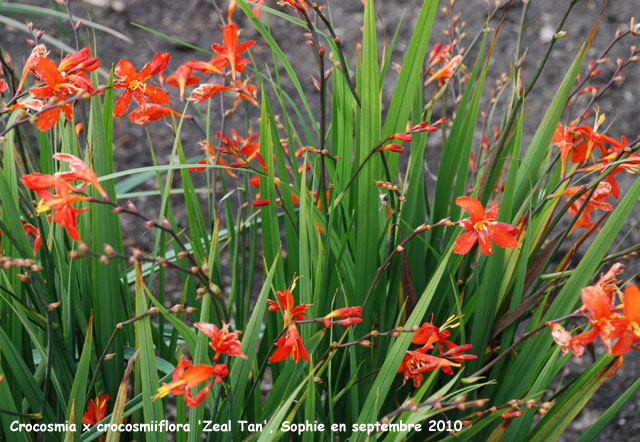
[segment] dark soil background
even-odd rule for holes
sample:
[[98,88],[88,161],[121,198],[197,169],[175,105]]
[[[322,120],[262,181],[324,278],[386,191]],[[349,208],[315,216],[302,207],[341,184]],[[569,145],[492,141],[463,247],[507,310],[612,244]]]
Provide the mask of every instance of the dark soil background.
[[[190,58],[208,60],[208,55],[171,42],[132,25],[138,23],[207,50],[212,42],[221,41],[220,16],[211,0],[170,1],[166,0],[71,0],[72,13],[110,27],[130,37],[132,42],[125,42],[103,32],[96,32],[98,54],[105,68],[123,58],[131,60],[138,70],[158,52],[172,52],[168,74]],[[575,6],[564,28],[569,33],[556,44],[548,65],[531,94],[524,147],[533,134],[565,73],[596,18],[603,1],[583,0]],[[125,117],[116,123],[115,146],[116,170],[151,165],[145,130],[149,130],[159,163],[168,162],[173,140],[171,129],[160,121],[143,127],[131,124]],[[624,134],[630,141],[640,136],[640,62],[625,70],[626,82],[613,88],[599,103],[600,110],[607,115],[608,134],[617,138]],[[531,0],[523,44],[528,54],[523,64],[522,78],[526,84],[535,71],[569,1]],[[561,440],[574,442],[636,379],[640,370],[640,358],[632,351],[616,375],[601,388],[573,423]],[[390,40],[398,23],[404,17],[392,58],[393,62],[401,62],[412,32],[422,0],[377,0],[380,45],[384,34]],[[311,105],[318,108],[310,75],[315,73],[315,64],[300,29],[279,18],[269,17],[276,39],[283,47],[309,94]],[[586,62],[596,58],[607,47],[619,25],[627,30],[631,16],[640,13],[640,0],[610,0]],[[338,33],[346,49],[347,58],[352,60],[363,17],[361,0],[333,0],[330,5]],[[517,0],[504,22],[490,69],[488,84],[508,69],[513,60],[523,2]],[[627,441],[640,440],[640,396],[636,395],[599,437],[603,441]],[[459,0],[456,9],[467,23],[468,42],[483,27],[494,0]],[[20,67],[31,50],[25,41],[26,33],[0,23],[0,46],[11,54]],[[258,40],[251,53],[262,67],[271,60],[269,49],[238,8],[234,17],[241,31],[240,40]],[[48,34],[72,42],[67,23],[30,15],[37,28],[45,28]],[[627,58],[630,44],[640,45],[640,37],[627,37],[611,53],[611,62],[603,67],[602,85],[613,71],[616,56]],[[181,135],[187,157],[200,154],[198,131],[188,127]],[[565,379],[579,375],[590,362],[590,355],[585,355],[582,360],[574,358],[564,374]],[[444,14],[438,13],[430,47],[437,41],[448,43],[441,31],[448,23]],[[139,242],[136,226],[125,226],[125,233],[131,242]],[[150,199],[137,206],[150,213],[157,209],[157,200]],[[637,260],[627,262],[626,278],[638,273],[639,267]],[[22,4],[52,7],[55,3],[47,0],[26,1]],[[636,229],[628,236],[629,245],[640,242],[640,232]],[[640,215],[637,206],[627,223],[630,230]],[[388,80],[390,85],[394,85],[396,73],[391,69]],[[382,101],[388,104],[392,88],[386,90]],[[12,15],[10,17],[24,24],[25,16]],[[226,0],[217,0],[226,16]],[[437,171],[437,160],[427,166],[433,171]],[[623,190],[629,186],[630,177],[622,185]],[[464,63],[470,66],[474,62],[472,57]],[[433,145],[436,153],[441,146]],[[497,25],[497,17],[490,24]]]

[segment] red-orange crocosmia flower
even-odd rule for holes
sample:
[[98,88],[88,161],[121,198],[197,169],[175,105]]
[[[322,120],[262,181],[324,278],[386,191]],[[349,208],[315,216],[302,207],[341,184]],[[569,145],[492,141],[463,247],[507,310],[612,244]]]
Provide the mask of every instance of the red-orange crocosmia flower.
[[425,346],[414,351],[407,351],[397,372],[403,374],[403,386],[408,379],[413,379],[413,385],[417,388],[421,386],[423,379],[423,373],[429,372],[441,368],[446,374],[452,374],[451,367],[461,367],[460,363],[453,362],[445,358],[434,356],[426,353],[428,350]]
[[462,55],[458,55],[445,62],[444,66],[431,75],[425,83],[425,86],[431,83],[436,80],[438,80],[438,84],[439,86],[443,85],[446,80],[452,76],[454,71],[462,61]]
[[120,60],[115,68],[114,74],[121,79],[114,82],[113,87],[116,89],[125,89],[124,93],[118,99],[114,107],[113,114],[115,118],[119,118],[126,113],[130,106],[132,97],[141,105],[147,104],[147,99],[154,103],[163,104],[169,103],[170,99],[168,95],[161,89],[146,83],[152,76],[160,72],[167,66],[170,57],[170,53],[157,53],[151,63],[147,63],[139,73],[135,68],[131,62],[125,59]]
[[640,342],[640,289],[635,285],[630,285],[625,288],[623,303],[624,307],[624,316],[621,322],[621,327],[622,331],[618,340],[611,350],[614,355],[619,356],[625,354],[630,350],[632,343],[636,342]]
[[90,425],[94,425],[101,421],[105,418],[109,399],[109,394],[106,393],[94,399],[89,401],[87,408],[83,415],[82,422],[84,424]]
[[57,153],[52,156],[53,158],[59,161],[68,163],[71,167],[71,171],[59,173],[66,182],[75,181],[83,181],[92,184],[100,193],[104,199],[109,199],[106,192],[99,183],[96,174],[86,163],[74,155],[61,153]]
[[191,95],[188,100],[193,102],[200,103],[214,96],[223,91],[232,89],[222,84],[205,83],[207,84],[202,84],[192,91]]
[[192,366],[187,368],[192,362],[190,361],[185,361],[182,355],[180,360],[173,373],[172,380],[174,381],[170,384],[163,383],[158,389],[158,393],[152,397],[153,400],[167,396],[170,392],[176,395],[184,394],[185,400],[188,406],[192,407],[196,407],[205,399],[209,392],[212,384],[210,383],[194,397],[191,396],[191,389],[210,378],[217,371],[216,367],[202,364]]
[[238,338],[239,337],[238,332],[230,332],[229,329],[230,324],[223,323],[223,326],[220,330],[216,325],[209,323],[203,323],[199,322],[194,324],[196,328],[197,328],[207,335],[211,341],[210,346],[215,352],[214,360],[217,361],[221,354],[226,354],[230,356],[238,356],[244,359],[248,357],[241,352],[241,344]]
[[[78,93],[83,90],[79,87],[69,82],[59,71],[55,63],[48,58],[40,57],[35,64],[35,70],[38,76],[46,85],[30,88],[29,91],[34,97],[42,99],[49,99],[54,98],[61,102],[67,101],[69,95]],[[67,103],[62,106],[54,106],[42,112],[38,117],[36,124],[37,128],[41,131],[46,131],[52,128],[59,119],[61,112],[63,112],[67,120],[71,121],[73,114],[73,104]]]
[[486,213],[480,202],[473,198],[464,196],[456,199],[456,204],[468,212],[472,217],[460,220],[459,224],[468,231],[457,238],[453,252],[457,254],[467,254],[478,240],[481,250],[484,255],[490,255],[493,250],[491,241],[495,242],[498,246],[506,248],[516,248],[518,244],[517,238],[520,232],[517,227],[501,222],[494,221],[498,214],[499,209],[498,205],[493,204]]
[[[37,207],[38,214],[49,210],[53,210],[53,220],[67,230],[72,239],[79,241],[80,237],[77,228],[77,214],[88,210],[88,208],[82,209],[73,208],[73,204],[77,202],[86,201],[87,198],[79,195],[72,194],[73,188],[70,184],[65,181],[61,175],[46,175],[38,173],[23,176],[23,181],[26,187],[36,192],[41,199]],[[55,195],[48,190],[49,187],[54,187]]]
[[269,311],[282,311],[284,316],[284,328],[286,328],[289,323],[291,318],[298,321],[303,319],[306,315],[305,311],[309,309],[311,305],[303,304],[295,306],[293,294],[286,288],[283,292],[277,290],[276,294],[278,301],[268,300],[267,301],[269,305]]
[[615,311],[611,295],[597,285],[583,288],[581,294],[581,298],[584,304],[583,309],[586,309],[590,324],[593,328],[580,334],[575,336],[570,339],[570,347],[576,356],[581,357],[584,351],[584,347],[592,342],[599,336],[607,351],[610,351],[612,346],[612,339],[619,336],[620,322],[620,317]]
[[[179,118],[183,115],[174,111],[168,107],[152,103],[147,103],[132,111],[128,116],[129,118],[134,124],[143,125],[163,118],[172,115]],[[185,115],[186,120],[192,117]]]
[[255,41],[249,41],[238,44],[237,24],[233,22],[223,27],[223,36],[224,46],[216,43],[212,44],[211,47],[213,51],[219,54],[221,69],[229,65],[231,70],[232,78],[236,78],[236,73],[242,73],[246,65],[250,63],[250,60],[242,58],[241,53],[251,48],[255,43]]
[[276,344],[277,348],[273,355],[268,360],[272,362],[279,362],[289,357],[298,364],[302,358],[308,362],[310,362],[309,357],[296,326],[295,323],[291,323],[286,333],[277,340]]
[[[441,331],[439,327],[434,326],[432,322],[425,322],[415,333],[411,343],[414,344],[422,345],[426,347],[432,347],[435,343],[444,342],[450,342],[446,340],[450,335],[450,331],[446,330]],[[456,344],[450,343],[454,346]]]
[[[586,206],[580,216],[571,230],[572,232],[575,228],[582,227],[589,230],[594,224],[591,220],[592,213],[597,209],[605,211],[613,211],[613,207],[606,199],[613,195],[612,185],[606,181],[601,181],[597,186],[591,197],[586,203]],[[580,210],[585,203],[586,198],[589,196],[590,192],[587,192],[574,201],[568,211],[571,216],[575,216]],[[573,196],[585,186],[573,186],[564,191],[561,195]]]
[[362,317],[362,306],[356,306],[354,307],[345,307],[334,310],[325,316],[324,317],[324,324],[327,328],[331,326],[331,318],[337,318]]
[[171,75],[167,79],[167,84],[173,87],[179,88],[180,94],[180,100],[183,101],[184,97],[185,87],[193,85],[199,83],[200,79],[197,75],[192,75],[192,69],[185,64],[179,66],[176,70],[175,74]]

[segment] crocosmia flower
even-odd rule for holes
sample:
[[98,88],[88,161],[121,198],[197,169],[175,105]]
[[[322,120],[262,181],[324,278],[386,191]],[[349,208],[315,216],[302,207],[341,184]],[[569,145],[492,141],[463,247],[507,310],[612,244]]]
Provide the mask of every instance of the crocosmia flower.
[[185,361],[182,355],[180,360],[173,373],[172,378],[173,382],[170,384],[163,383],[158,389],[158,393],[152,397],[153,400],[167,396],[170,392],[176,395],[184,394],[185,401],[189,407],[197,407],[207,396],[211,388],[213,380],[202,390],[194,397],[191,394],[191,389],[215,375],[220,378],[228,375],[228,370],[225,372],[216,367],[202,364],[191,366],[192,361]]
[[245,65],[251,62],[250,60],[242,58],[241,53],[251,48],[255,43],[255,41],[249,41],[238,44],[237,24],[233,22],[223,28],[223,36],[224,46],[216,43],[211,45],[212,50],[219,54],[220,63],[222,68],[229,65],[231,70],[232,78],[236,79],[236,73],[240,73],[243,72]]
[[[132,123],[140,125],[143,125],[172,115],[179,118],[183,115],[174,111],[168,107],[153,103],[146,103],[131,112],[128,116]],[[191,117],[185,114],[185,118],[191,118]]]
[[[613,208],[607,200],[610,196],[614,196],[613,187],[609,181],[601,181],[597,186],[591,197],[587,200],[590,192],[585,193],[572,203],[568,211],[571,216],[575,216],[586,202],[586,207],[582,211],[571,231],[579,227],[587,229],[591,228],[594,224],[591,219],[591,216],[596,209],[607,211],[613,211]],[[562,195],[568,196],[572,196],[579,192],[585,186],[573,186],[564,191]]]
[[220,330],[216,325],[209,323],[203,323],[199,322],[194,324],[195,326],[209,337],[211,341],[210,346],[215,352],[214,360],[217,360],[221,354],[226,354],[230,356],[238,356],[247,360],[247,356],[241,352],[241,344],[238,338],[238,332],[230,332],[229,329],[230,324],[223,323],[223,326]]
[[119,61],[115,68],[114,73],[120,80],[114,82],[113,87],[116,89],[125,89],[124,93],[118,99],[114,107],[113,116],[118,118],[125,114],[129,107],[133,97],[141,106],[147,103],[147,99],[154,103],[163,104],[169,103],[169,96],[161,89],[146,83],[152,76],[160,72],[167,66],[170,57],[170,53],[157,53],[152,62],[146,64],[140,72],[137,72],[134,66],[129,60],[123,59]]
[[268,360],[272,362],[279,362],[289,357],[298,364],[302,358],[308,362],[309,362],[309,357],[306,348],[305,348],[295,323],[291,323],[286,333],[277,340],[276,345],[278,348]]
[[508,248],[516,248],[518,244],[517,238],[520,232],[517,227],[501,222],[495,221],[499,211],[498,204],[493,204],[486,213],[480,202],[473,198],[464,196],[456,199],[456,204],[468,212],[472,217],[460,220],[458,224],[468,231],[461,235],[456,241],[453,252],[457,254],[464,254],[468,253],[477,241],[483,254],[488,256],[493,252],[492,241],[501,247]]
[[[62,227],[66,228],[72,239],[79,241],[80,237],[77,228],[77,214],[88,210],[88,208],[80,209],[72,206],[76,203],[86,201],[87,197],[76,193],[85,187],[79,189],[71,185],[70,182],[81,181],[92,184],[102,194],[104,199],[109,199],[106,193],[100,185],[95,174],[88,165],[78,158],[69,154],[57,153],[53,158],[70,164],[71,170],[50,175],[40,173],[26,174],[22,179],[26,187],[34,191],[41,199],[37,206],[37,212],[41,213],[53,210],[53,220]],[[49,191],[52,186],[55,193]]]
[[106,393],[95,399],[90,400],[86,410],[83,415],[82,422],[84,424],[90,425],[94,425],[101,421],[105,418],[109,399],[109,394]]
[[291,318],[298,321],[303,319],[306,315],[305,311],[312,305],[302,304],[295,306],[293,294],[286,288],[284,292],[278,291],[276,294],[278,301],[268,300],[269,306],[269,311],[282,311],[284,316],[284,327],[286,328],[289,323]]

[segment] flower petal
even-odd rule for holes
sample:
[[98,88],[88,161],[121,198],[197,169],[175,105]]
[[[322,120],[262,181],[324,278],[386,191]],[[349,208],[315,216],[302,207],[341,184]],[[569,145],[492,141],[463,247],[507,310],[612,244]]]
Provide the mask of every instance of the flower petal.
[[640,289],[635,285],[630,285],[626,287],[624,294],[624,312],[625,316],[629,321],[633,322],[640,323]]
[[465,254],[469,252],[475,243],[478,235],[475,231],[468,231],[463,234],[457,238],[453,252],[457,254]]
[[484,208],[481,203],[476,199],[471,197],[464,196],[456,198],[456,204],[461,207],[469,213],[474,223],[481,221],[484,217],[485,213]]
[[499,222],[489,223],[484,225],[490,238],[499,246],[505,248],[516,248],[518,244],[515,234],[519,233],[520,230],[508,224]]

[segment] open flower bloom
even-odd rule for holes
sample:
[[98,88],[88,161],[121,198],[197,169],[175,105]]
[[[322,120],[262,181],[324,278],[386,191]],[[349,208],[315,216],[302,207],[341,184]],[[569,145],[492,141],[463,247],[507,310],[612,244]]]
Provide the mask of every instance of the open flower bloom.
[[255,41],[249,41],[238,44],[238,39],[237,24],[233,22],[223,28],[223,36],[224,46],[216,43],[212,44],[211,47],[213,51],[219,54],[221,69],[229,65],[231,70],[232,78],[236,79],[236,73],[242,73],[245,66],[251,62],[250,60],[242,58],[241,53],[251,48],[255,43]]
[[[73,207],[73,204],[88,200],[84,196],[76,194],[79,190],[68,183],[72,181],[81,181],[94,185],[104,198],[109,199],[106,193],[100,185],[95,174],[86,163],[73,155],[60,153],[54,154],[53,158],[71,164],[71,170],[66,172],[59,172],[53,175],[48,175],[39,173],[27,174],[22,179],[26,187],[34,191],[41,199],[36,207],[39,214],[50,210],[53,210],[53,220],[67,230],[72,239],[79,241],[80,237],[77,228],[77,214],[88,210],[88,208],[80,209]],[[55,194],[49,191],[52,186]]]
[[[345,307],[334,310],[325,316],[324,317],[324,324],[327,328],[331,326],[331,318],[348,318],[352,319],[348,323],[343,321],[337,321],[342,325],[350,325],[361,322],[362,310],[362,306],[356,306],[354,307]],[[356,322],[353,322],[357,319],[360,319]]]
[[288,326],[292,317],[295,320],[302,320],[306,315],[305,311],[312,305],[302,304],[295,306],[293,294],[286,288],[284,292],[278,291],[276,294],[278,301],[268,300],[267,301],[269,305],[269,311],[282,311],[284,316],[284,329]]
[[278,347],[274,353],[268,360],[272,362],[279,362],[289,357],[298,364],[302,358],[308,362],[310,362],[309,357],[306,348],[305,348],[295,323],[291,323],[286,333],[278,339],[275,345]]
[[216,325],[209,323],[203,323],[199,322],[194,324],[195,326],[211,339],[210,346],[215,352],[214,360],[217,361],[221,353],[231,356],[238,356],[244,359],[248,357],[241,352],[241,344],[238,338],[238,332],[229,332],[229,328],[230,324],[223,323],[222,329],[219,329]]
[[423,381],[423,374],[440,368],[444,372],[448,374],[453,374],[451,367],[459,367],[462,365],[444,358],[431,355],[426,353],[428,350],[425,346],[414,351],[407,351],[397,372],[403,374],[403,386],[408,379],[413,379],[413,384],[416,388],[420,387]]
[[187,99],[196,103],[200,103],[205,101],[218,94],[226,90],[228,91],[232,90],[232,89],[219,83],[206,83],[204,84],[200,84],[197,88],[192,91],[191,96]]
[[[143,125],[172,115],[179,118],[184,115],[174,111],[170,108],[159,104],[150,103],[146,103],[137,108],[128,115],[129,118],[134,124]],[[183,118],[189,119],[191,118],[188,114]]]
[[[569,348],[577,357],[581,357],[584,351],[584,347],[596,340],[600,336],[601,340],[608,352],[618,356],[628,352],[633,342],[640,342],[640,290],[633,285],[627,287],[624,297],[624,314],[619,313],[620,308],[614,305],[615,295],[618,290],[616,277],[621,271],[624,266],[617,262],[598,281],[595,285],[582,288],[581,297],[583,305],[578,311],[583,313],[589,321],[591,328],[575,336],[555,322],[548,322],[544,324],[551,327],[553,339],[563,350],[566,355]],[[616,343],[612,345],[614,339],[618,339]]]
[[105,418],[109,399],[109,394],[106,393],[95,399],[90,400],[86,410],[83,415],[82,422],[84,424],[90,425],[94,425],[101,421]]
[[[28,91],[35,97],[41,99],[55,99],[60,102],[64,102],[68,100],[70,95],[75,94],[84,90],[78,86],[71,83],[67,77],[62,75],[55,63],[48,58],[40,57],[35,64],[36,75],[46,84],[31,88]],[[40,114],[36,123],[37,128],[41,131],[46,131],[52,128],[57,122],[60,116],[61,112],[63,112],[67,120],[71,121],[73,114],[73,105],[70,103],[66,103],[61,107],[57,105],[45,110]]]
[[[605,211],[613,211],[613,208],[606,199],[613,195],[613,188],[610,182],[602,181],[597,186],[590,198],[586,200],[590,192],[586,193],[573,202],[568,211],[571,216],[575,216],[586,202],[586,206],[573,227],[571,231],[578,227],[582,227],[589,230],[594,224],[591,220],[592,213],[597,209]],[[585,186],[573,186],[564,191],[562,195],[573,196]]]
[[175,74],[171,75],[167,78],[167,84],[173,87],[179,88],[180,94],[180,100],[183,101],[186,86],[190,86],[199,83],[200,79],[198,76],[192,75],[192,69],[185,64],[183,64],[176,69]]
[[593,151],[597,146],[602,156],[606,153],[609,147],[616,150],[620,149],[621,143],[611,137],[597,132],[597,123],[595,128],[586,125],[572,126],[564,126],[559,122],[552,138],[552,141],[560,150],[562,164],[561,167],[562,177],[565,173],[566,162],[569,157],[572,163],[581,163],[589,159]]
[[[79,195],[71,194],[74,188],[59,175],[46,175],[35,173],[23,176],[23,181],[26,186],[37,193],[41,199],[37,207],[38,214],[51,210],[53,210],[53,218],[55,222],[67,230],[72,239],[79,241],[80,237],[77,228],[77,214],[88,210],[88,208],[80,209],[72,207],[75,202],[86,201],[87,198]],[[53,187],[56,194],[52,194],[47,188]]]
[[472,217],[464,219],[459,221],[460,225],[467,231],[457,238],[453,252],[457,254],[464,254],[468,253],[477,241],[483,254],[490,255],[493,251],[491,241],[495,242],[498,246],[506,248],[516,248],[518,244],[517,238],[520,231],[517,227],[501,222],[494,221],[498,214],[499,208],[497,204],[493,204],[486,213],[480,202],[473,198],[464,196],[456,199],[456,204],[466,210]]
[[[58,66],[47,57],[48,52],[43,48],[37,51],[33,51],[26,64],[22,76],[30,72],[39,80],[45,84],[28,90],[36,99],[56,99],[61,102],[68,100],[70,95],[79,93],[83,91],[94,92],[94,87],[85,72],[91,72],[100,66],[98,59],[90,56],[89,48],[85,48],[75,53],[67,55]],[[71,120],[73,113],[73,106],[70,102],[62,106],[53,106],[45,111],[38,117],[37,126],[39,130],[45,131],[53,127],[58,120],[62,111],[67,119]],[[26,107],[39,111],[47,105],[44,100],[40,106],[34,106],[25,101],[20,107]]]
[[157,53],[151,63],[147,63],[139,73],[135,68],[131,62],[125,59],[120,60],[115,68],[114,74],[121,79],[114,82],[113,87],[116,89],[125,89],[124,93],[118,99],[114,107],[113,116],[118,118],[125,114],[129,107],[133,97],[141,106],[147,103],[147,99],[154,103],[163,104],[169,103],[169,96],[161,89],[146,83],[152,76],[160,72],[167,66],[170,57],[170,53]]
[[433,323],[433,317],[431,322],[425,322],[415,333],[411,343],[421,345],[430,349],[434,348],[434,344],[438,343],[439,347],[440,353],[444,353],[444,348],[443,343],[449,349],[456,347],[458,346],[447,339],[451,333],[448,329],[457,328],[460,324],[460,322],[454,322],[461,317],[457,315],[451,315],[442,326],[436,327]]
[[[173,373],[172,378],[173,382],[170,384],[163,383],[158,389],[158,393],[152,397],[153,400],[167,396],[170,392],[176,395],[184,394],[186,403],[191,407],[196,407],[205,399],[210,390],[213,380],[202,390],[194,397],[191,396],[191,389],[210,378],[217,371],[216,367],[202,364],[191,366],[192,361],[185,361],[182,355],[180,360]],[[224,377],[223,373],[219,373],[215,376]]]

